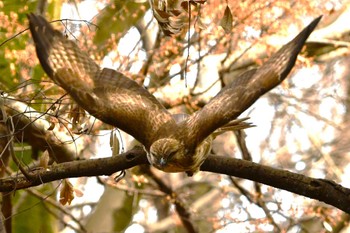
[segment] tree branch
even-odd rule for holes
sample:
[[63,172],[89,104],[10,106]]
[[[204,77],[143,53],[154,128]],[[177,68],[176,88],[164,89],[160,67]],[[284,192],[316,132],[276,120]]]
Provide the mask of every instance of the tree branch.
[[321,201],[338,208],[350,214],[350,190],[330,180],[312,178],[285,170],[274,168],[268,166],[257,164],[253,162],[222,156],[215,156],[211,155],[203,164],[201,168],[202,171],[209,171],[247,179],[258,182],[277,188],[285,190],[307,197]]
[[94,159],[68,162],[58,164],[50,166],[46,169],[36,169],[31,171],[31,174],[36,178],[28,180],[22,175],[16,175],[2,179],[0,179],[0,192],[23,189],[66,178],[98,176],[103,175],[109,175],[122,170],[128,169],[137,165],[148,163],[144,150],[141,148],[136,148],[125,153],[107,158]]
[[[350,214],[350,190],[330,180],[312,178],[285,170],[274,168],[248,161],[224,156],[210,155],[202,165],[201,170],[243,178],[262,183],[277,188],[285,190],[307,197],[321,201],[333,206]],[[36,170],[31,172],[37,177],[29,182],[24,176],[20,175],[0,179],[0,192],[8,192],[31,187],[61,179],[86,176],[91,176],[110,175],[121,170],[128,169],[134,166],[148,163],[145,152],[142,148],[136,148],[128,152],[113,157],[80,161],[67,162],[51,166],[46,170]]]

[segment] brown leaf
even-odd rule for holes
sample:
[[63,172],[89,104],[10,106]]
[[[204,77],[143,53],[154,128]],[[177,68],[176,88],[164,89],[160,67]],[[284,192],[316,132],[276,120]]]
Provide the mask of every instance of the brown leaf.
[[49,156],[48,150],[45,150],[41,156],[39,162],[39,166],[44,168],[47,169],[49,162],[50,157]]
[[62,205],[64,205],[68,203],[70,205],[72,200],[74,199],[74,195],[73,194],[74,190],[73,186],[68,180],[64,180],[60,191],[60,200],[59,200]]
[[232,31],[233,19],[232,14],[230,9],[229,6],[226,6],[226,7],[223,18],[221,20],[220,25],[224,30],[226,34],[232,33],[230,32]]
[[119,141],[116,134],[116,131],[111,131],[110,138],[110,145],[112,152],[112,156],[118,155],[119,153],[119,149],[120,149],[119,145]]
[[198,4],[203,4],[208,0],[194,0],[191,2],[200,3]]
[[84,194],[82,191],[76,188],[74,188],[75,195],[78,197],[82,197]]
[[46,130],[52,131],[55,127],[55,123],[51,122],[50,121],[50,125],[48,129]]
[[181,2],[181,4],[180,4],[183,9],[187,11],[188,7],[188,3],[190,3],[195,6],[198,4],[203,4],[208,0],[189,0]]

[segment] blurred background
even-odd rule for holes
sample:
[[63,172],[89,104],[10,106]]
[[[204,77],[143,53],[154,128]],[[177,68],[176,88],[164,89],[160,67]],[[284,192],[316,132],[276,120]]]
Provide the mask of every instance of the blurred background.
[[[254,0],[236,1],[212,0],[187,2],[172,0],[68,0],[2,0],[0,4],[0,71],[1,109],[13,122],[13,148],[18,158],[29,167],[75,160],[114,156],[126,151],[132,146],[132,138],[119,130],[104,124],[87,113],[46,76],[39,63],[28,27],[27,13],[32,12],[44,15],[49,21],[56,20],[52,25],[74,41],[103,67],[117,69],[147,88],[172,113],[193,113],[202,107],[225,86],[245,71],[260,65],[276,51],[299,33],[307,24],[320,15],[324,15],[317,29],[312,33],[287,80],[261,98],[240,117],[248,116],[255,127],[238,132],[228,132],[216,138],[212,150],[214,154],[251,160],[257,163],[313,177],[329,179],[350,188],[350,122],[349,35],[350,1],[332,0],[288,0],[268,1]],[[247,180],[212,173],[200,172],[191,177],[181,174],[168,174],[149,167],[141,166],[127,170],[124,178],[117,183],[114,178],[119,174],[109,177],[83,177],[58,181],[28,189],[2,194],[2,214],[7,232],[53,232],[68,233],[83,232],[98,233],[121,232],[342,232],[349,232],[349,216],[336,208],[308,198]],[[9,157],[9,133],[2,121],[0,125],[1,177],[15,175],[18,169]],[[166,192],[161,184],[169,188]]]

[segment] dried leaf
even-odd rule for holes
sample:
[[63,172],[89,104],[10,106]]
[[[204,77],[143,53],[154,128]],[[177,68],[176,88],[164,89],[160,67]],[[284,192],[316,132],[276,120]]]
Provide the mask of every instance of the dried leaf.
[[39,162],[39,166],[44,168],[45,170],[48,166],[49,160],[50,159],[48,151],[49,150],[45,150],[41,156]]
[[231,33],[233,24],[233,17],[230,9],[229,6],[226,6],[226,7],[223,18],[221,20],[220,25],[224,30],[226,34],[227,34]]
[[74,199],[74,193],[73,195],[74,190],[73,186],[68,180],[64,180],[64,181],[60,190],[60,200],[59,200],[62,205],[64,205],[68,203],[70,205],[72,200]]
[[55,127],[55,123],[51,122],[50,121],[50,125],[48,129],[46,130],[52,131]]
[[188,7],[188,2],[186,1],[182,1],[184,2],[180,2],[182,3],[180,4],[183,9],[187,11]]
[[119,145],[119,141],[116,134],[116,131],[111,131],[110,138],[110,145],[112,152],[112,156],[120,154],[119,153],[119,149],[120,149]]
[[181,4],[180,4],[183,9],[187,11],[188,7],[188,3],[190,3],[195,6],[198,4],[203,4],[208,0],[189,0],[181,2]]
[[199,4],[203,4],[208,0],[193,0],[190,2],[194,2]]
[[82,191],[76,188],[74,188],[75,195],[78,197],[82,197],[84,194]]

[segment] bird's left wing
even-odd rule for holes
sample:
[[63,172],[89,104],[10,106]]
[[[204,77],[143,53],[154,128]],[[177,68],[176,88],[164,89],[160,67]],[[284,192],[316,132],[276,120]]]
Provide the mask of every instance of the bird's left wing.
[[81,50],[73,41],[69,40],[61,33],[53,28],[43,17],[33,14],[28,15],[30,28],[35,44],[38,57],[43,68],[50,78],[69,93],[77,103],[95,117],[105,122],[121,129],[134,137],[148,149],[154,140],[161,136],[157,131],[162,127],[163,132],[167,132],[166,127],[174,127],[176,124],[170,113],[145,89],[141,87],[134,81],[117,71],[110,69],[100,69],[98,65],[90,58],[88,54]]
[[245,110],[253,104],[257,99],[270,90],[281,83],[288,75],[295,63],[297,57],[308,37],[317,25],[321,18],[319,17],[314,20],[305,28],[291,41],[285,45],[278,51],[265,63],[260,68],[250,70],[244,73],[229,85],[224,88],[206,105],[202,109],[191,116],[188,120],[183,122],[179,129],[179,138],[181,134],[189,148],[194,148],[217,129],[225,125],[240,115]]

